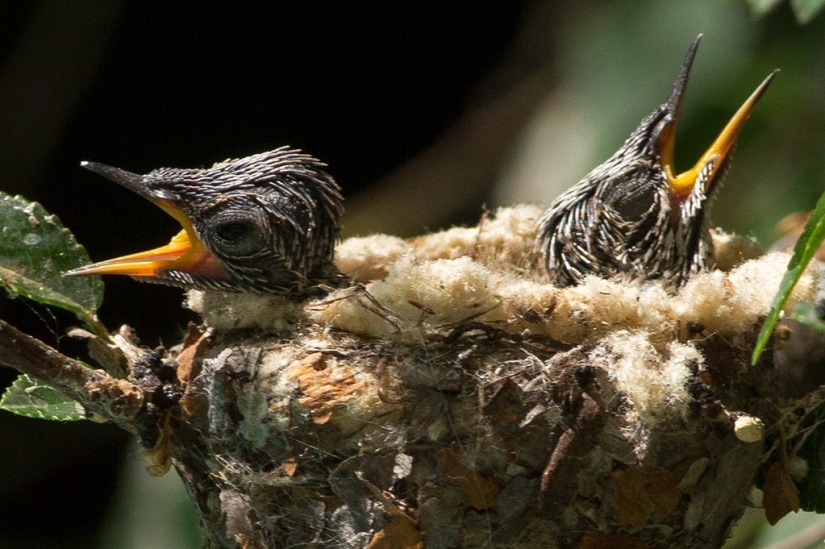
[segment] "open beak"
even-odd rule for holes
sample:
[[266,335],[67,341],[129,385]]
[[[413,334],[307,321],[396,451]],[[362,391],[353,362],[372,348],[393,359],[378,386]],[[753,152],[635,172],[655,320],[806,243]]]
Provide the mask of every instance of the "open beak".
[[229,279],[224,268],[198,238],[190,220],[179,205],[176,196],[150,189],[142,176],[117,168],[91,162],[82,162],[81,166],[107,178],[139,194],[164,210],[179,222],[183,228],[166,246],[89,265],[68,271],[64,276],[76,276],[110,274],[121,274],[136,277],[162,278],[164,273],[173,270],[196,274],[203,274],[214,278]]
[[774,71],[765,78],[729,121],[715,140],[691,169],[677,175],[674,166],[674,151],[676,130],[689,74],[700,36],[691,45],[673,87],[669,98],[666,104],[669,112],[669,121],[662,130],[657,143],[661,166],[665,173],[671,188],[671,193],[675,200],[680,203],[690,194],[701,175],[704,182],[704,193],[709,193],[719,173],[733,149],[740,130],[778,71]]

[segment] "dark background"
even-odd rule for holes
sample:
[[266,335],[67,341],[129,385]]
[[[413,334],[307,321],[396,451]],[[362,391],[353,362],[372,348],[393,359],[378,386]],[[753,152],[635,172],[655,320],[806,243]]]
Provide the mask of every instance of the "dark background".
[[[68,226],[96,261],[164,244],[180,228],[159,209],[78,166],[80,160],[94,160],[140,173],[162,166],[197,167],[290,144],[326,161],[348,196],[368,186],[433,141],[450,122],[460,116],[476,83],[501,58],[517,31],[521,2],[483,3],[451,6],[437,1],[405,11],[393,2],[214,2],[64,2],[0,3],[0,63],[5,65],[0,143],[0,178],[4,191],[39,201]],[[0,547],[88,547],[97,545],[97,530],[113,495],[128,436],[111,427],[88,423],[58,424],[0,414],[3,463],[0,479]],[[147,345],[177,342],[190,316],[181,311],[181,290],[110,278],[100,319],[112,328],[128,321]],[[18,301],[4,304],[4,317],[53,344],[72,318]],[[77,351],[72,343],[60,337],[60,349]],[[2,370],[4,385],[15,373]]]
[[[610,154],[641,118],[663,100],[689,42],[700,31],[706,32],[686,110],[677,153],[692,161],[765,74],[779,65],[783,71],[742,138],[737,166],[714,217],[769,241],[772,227],[786,213],[812,206],[823,186],[823,126],[825,71],[822,17],[802,28],[784,5],[762,20],[752,20],[742,3],[698,2],[689,19],[679,13],[663,16],[656,2],[635,2],[618,9],[609,3],[501,2],[303,2],[229,3],[42,0],[0,3],[0,189],[38,201],[63,221],[97,261],[165,244],[180,228],[159,209],[77,165],[89,159],[141,173],[163,166],[198,167],[291,144],[325,161],[348,197],[347,221],[355,232],[386,230],[406,235],[478,219],[483,203],[493,204],[508,192],[494,189],[518,161],[523,128],[536,127],[542,111],[552,123],[581,111],[577,130],[591,137],[588,155],[576,159],[577,178]],[[126,435],[111,427],[88,423],[62,424],[21,418],[0,412],[0,547],[97,547],[118,485],[121,461],[139,461]],[[136,283],[127,278],[108,277],[100,319],[112,329],[126,322],[135,328],[144,345],[177,344],[191,315],[180,308],[181,290]],[[3,318],[73,355],[83,349],[62,335],[73,317],[9,298],[0,305]],[[372,199],[406,189],[433,210],[397,200],[387,208]],[[560,97],[581,99],[580,111],[552,109]],[[451,178],[419,191],[417,185],[447,172]],[[550,200],[540,184],[527,200]],[[551,163],[574,162],[572,155],[548,156]],[[410,210],[415,214],[404,226],[391,224]],[[0,385],[12,381],[14,372],[3,370]]]

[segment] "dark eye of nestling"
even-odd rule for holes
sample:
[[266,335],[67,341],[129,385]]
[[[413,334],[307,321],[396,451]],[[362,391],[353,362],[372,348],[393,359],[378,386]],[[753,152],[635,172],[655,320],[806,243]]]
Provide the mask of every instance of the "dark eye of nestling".
[[266,247],[266,239],[260,227],[251,219],[239,219],[234,215],[227,219],[213,224],[210,229],[212,246],[223,255],[230,257],[237,257],[254,255]]
[[246,236],[250,232],[250,227],[247,223],[237,222],[230,222],[218,226],[215,231],[218,237],[228,242],[234,242],[239,240]]

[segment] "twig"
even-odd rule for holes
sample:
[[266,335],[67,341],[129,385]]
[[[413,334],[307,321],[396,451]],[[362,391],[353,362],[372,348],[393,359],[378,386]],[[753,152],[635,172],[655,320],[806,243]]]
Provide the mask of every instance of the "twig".
[[128,381],[116,378],[101,370],[93,369],[76,360],[66,356],[40,341],[18,330],[0,319],[0,366],[6,366],[27,374],[49,386],[62,391],[89,411],[94,412],[123,428],[135,432],[134,419],[142,407],[144,395],[141,389]]

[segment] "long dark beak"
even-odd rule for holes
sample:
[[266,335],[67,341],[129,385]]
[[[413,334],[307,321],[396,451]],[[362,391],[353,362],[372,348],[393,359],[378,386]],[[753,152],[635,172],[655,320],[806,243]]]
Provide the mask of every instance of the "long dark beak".
[[178,221],[183,228],[166,246],[89,265],[66,272],[64,276],[79,276],[99,274],[120,274],[141,277],[157,278],[167,271],[176,270],[194,273],[203,273],[222,278],[227,276],[224,268],[214,257],[198,238],[190,220],[178,203],[177,197],[150,189],[145,177],[117,168],[93,162],[82,162],[81,166],[107,178],[142,196],[161,208]]
[[774,71],[768,75],[732,117],[715,140],[691,169],[677,175],[674,166],[674,154],[676,130],[692,63],[701,37],[701,34],[691,44],[666,104],[669,112],[670,121],[662,130],[659,137],[658,146],[661,166],[665,173],[671,188],[671,195],[678,200],[682,200],[691,193],[701,174],[705,185],[704,192],[708,194],[718,177],[719,171],[734,148],[739,132],[778,71]]

